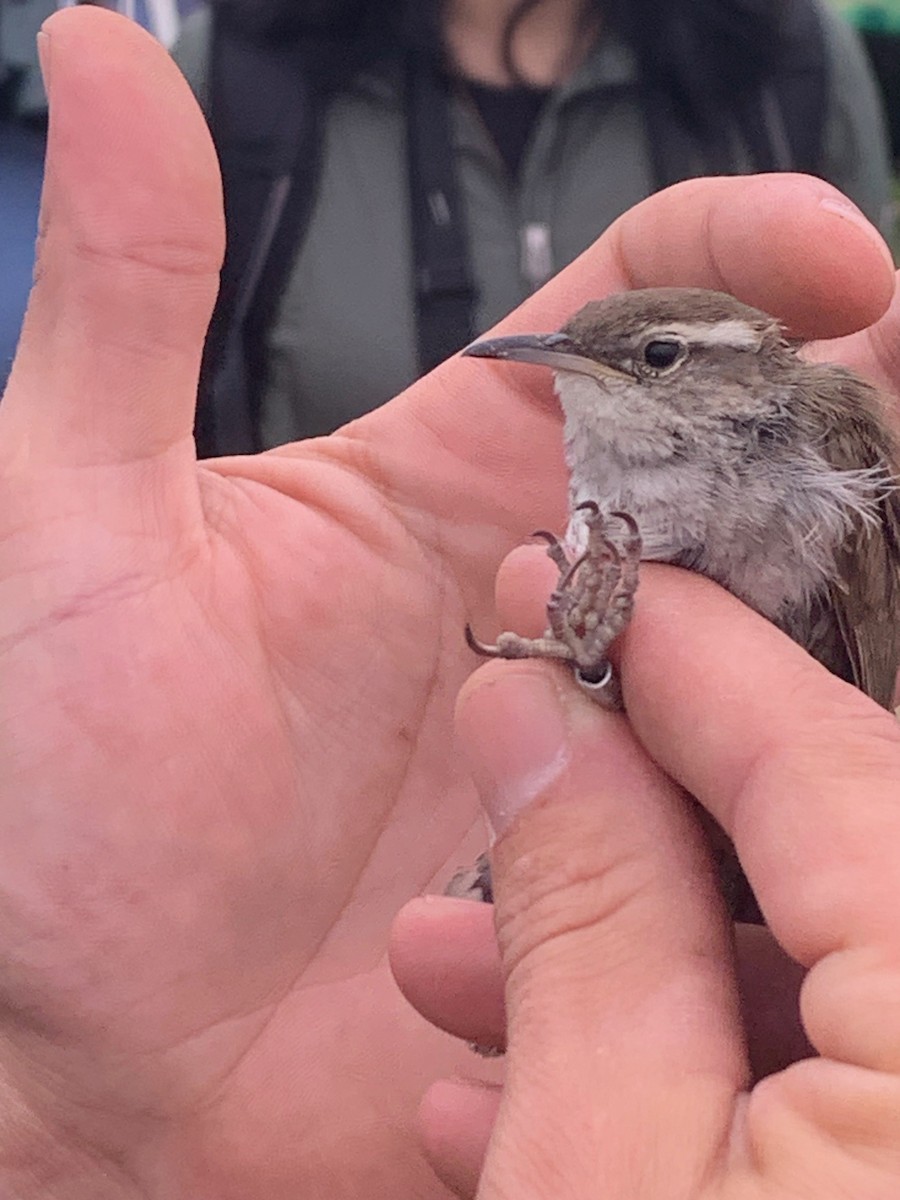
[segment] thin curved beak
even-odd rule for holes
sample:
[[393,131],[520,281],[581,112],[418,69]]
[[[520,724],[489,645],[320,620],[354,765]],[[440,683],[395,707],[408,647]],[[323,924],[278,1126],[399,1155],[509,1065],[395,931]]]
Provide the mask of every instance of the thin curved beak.
[[565,333],[552,333],[535,335],[527,334],[487,339],[470,344],[461,353],[466,356],[489,358],[540,365],[553,369],[589,375],[595,378],[611,377],[630,378],[627,373],[583,354]]

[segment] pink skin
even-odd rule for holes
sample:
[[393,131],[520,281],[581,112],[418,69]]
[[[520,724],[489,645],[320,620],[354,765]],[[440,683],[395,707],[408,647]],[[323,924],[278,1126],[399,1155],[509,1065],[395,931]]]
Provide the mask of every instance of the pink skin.
[[[543,664],[492,663],[469,678],[457,708],[458,733],[490,812],[496,812],[498,782],[507,813],[515,747],[525,762],[553,717],[530,682],[539,676],[563,693],[569,718],[567,763],[501,832],[494,852],[498,942],[487,909],[429,897],[409,903],[395,921],[391,960],[404,993],[432,1021],[468,1038],[496,1039],[504,989],[510,1072],[503,1094],[451,1079],[427,1093],[420,1111],[422,1137],[438,1174],[459,1194],[543,1196],[551,1178],[564,1194],[589,1196],[601,1177],[616,1195],[791,1198],[798,1174],[822,1197],[842,1192],[887,1198],[900,1183],[895,1154],[900,1096],[900,1061],[897,1056],[900,932],[891,906],[900,836],[900,731],[894,718],[827,673],[770,625],[704,580],[665,568],[647,569],[633,623],[622,640],[619,659],[631,725],[584,702],[563,670]],[[686,827],[683,803],[662,770],[701,799],[734,838],[773,931],[740,930],[736,966],[695,835]],[[523,622],[540,617],[538,602],[522,603],[520,586],[547,582],[539,561],[520,551],[500,575],[517,581],[514,611]],[[457,994],[436,985],[464,955],[477,965]],[[635,1156],[644,1152],[641,1178],[664,1158],[658,1190],[636,1191]]]
[[[198,363],[223,249],[219,186],[207,129],[184,82],[162,49],[128,21],[87,5],[59,12],[46,25],[52,118],[36,285],[0,423],[0,1194],[19,1197],[165,1197],[169,1200],[446,1198],[414,1136],[416,1106],[433,1081],[472,1068],[468,1050],[422,1021],[397,992],[385,954],[391,919],[410,896],[440,887],[455,866],[473,859],[482,836],[475,797],[451,737],[455,694],[473,667],[460,635],[466,617],[489,632],[497,562],[535,526],[561,524],[565,493],[557,413],[547,381],[454,359],[387,407],[334,437],[253,458],[195,464],[191,434]],[[635,284],[721,285],[822,337],[853,333],[886,313],[894,282],[875,232],[825,206],[836,193],[818,181],[788,177],[687,183],[633,210],[575,265],[505,321],[497,333],[556,327],[588,298]],[[854,352],[879,346],[862,334]]]

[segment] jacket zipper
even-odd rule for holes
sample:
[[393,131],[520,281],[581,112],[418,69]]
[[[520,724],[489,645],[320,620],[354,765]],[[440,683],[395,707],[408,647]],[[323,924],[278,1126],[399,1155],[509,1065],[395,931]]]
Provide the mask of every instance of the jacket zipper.
[[467,107],[484,134],[484,140],[493,162],[506,181],[511,210],[515,216],[518,229],[519,253],[519,271],[529,289],[533,292],[539,289],[554,273],[551,232],[550,226],[546,222],[528,221],[522,222],[519,218],[516,196],[516,183],[512,178],[477,105],[464,87],[458,90],[458,98]]

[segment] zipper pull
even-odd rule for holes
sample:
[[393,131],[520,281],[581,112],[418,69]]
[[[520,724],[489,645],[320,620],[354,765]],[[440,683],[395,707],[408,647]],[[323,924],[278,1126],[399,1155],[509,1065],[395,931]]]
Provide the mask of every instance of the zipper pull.
[[554,274],[550,226],[544,223],[534,222],[524,225],[520,230],[520,271],[532,290],[537,290]]

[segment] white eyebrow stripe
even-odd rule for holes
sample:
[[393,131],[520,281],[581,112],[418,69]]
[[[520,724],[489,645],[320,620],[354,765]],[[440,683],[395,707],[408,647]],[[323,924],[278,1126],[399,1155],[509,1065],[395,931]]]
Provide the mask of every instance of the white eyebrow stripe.
[[726,346],[738,349],[759,348],[762,341],[762,333],[743,320],[731,319],[717,322],[675,323],[665,326],[665,333],[661,330],[659,335],[662,339],[667,333],[681,338],[690,343],[711,346]]

